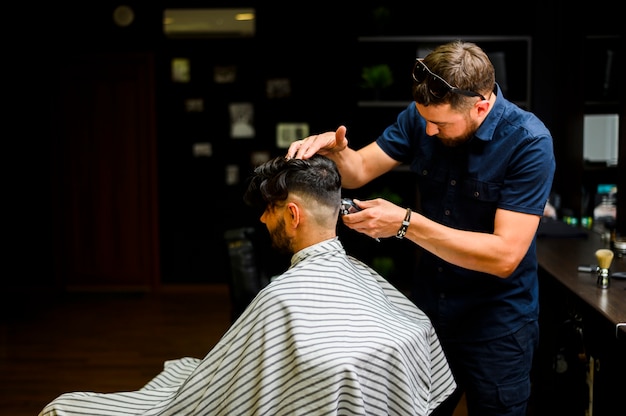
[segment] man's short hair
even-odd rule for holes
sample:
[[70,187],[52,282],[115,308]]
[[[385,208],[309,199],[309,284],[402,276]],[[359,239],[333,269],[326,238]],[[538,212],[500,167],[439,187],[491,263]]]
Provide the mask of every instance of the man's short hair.
[[244,202],[248,205],[261,210],[286,200],[290,192],[310,197],[320,204],[339,208],[341,195],[341,177],[335,162],[322,155],[316,154],[308,159],[288,159],[284,157],[277,157],[257,166],[248,182],[248,187],[244,194]]

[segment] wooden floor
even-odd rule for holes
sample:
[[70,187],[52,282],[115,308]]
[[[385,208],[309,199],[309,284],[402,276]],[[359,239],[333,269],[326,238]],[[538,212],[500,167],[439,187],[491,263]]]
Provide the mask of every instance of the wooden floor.
[[42,295],[22,295],[11,303],[3,297],[2,317],[0,321],[0,414],[15,416],[36,416],[43,406],[63,392],[76,391],[93,391],[106,392],[136,390],[161,371],[164,361],[185,356],[202,357],[211,349],[230,325],[230,307],[227,286],[212,285],[198,288],[178,289],[164,289],[157,294],[130,294],[126,293],[100,294],[68,294],[49,297]]
[[[111,293],[65,294],[53,296],[44,294],[15,296],[11,299],[0,297],[2,302],[0,324],[0,415],[36,416],[43,406],[63,392],[76,391],[107,392],[137,390],[161,371],[164,361],[187,356],[202,358],[215,344],[230,325],[230,304],[227,286],[208,285],[199,287],[165,288],[156,293],[145,294]],[[465,409],[461,405],[454,416],[466,416]]]

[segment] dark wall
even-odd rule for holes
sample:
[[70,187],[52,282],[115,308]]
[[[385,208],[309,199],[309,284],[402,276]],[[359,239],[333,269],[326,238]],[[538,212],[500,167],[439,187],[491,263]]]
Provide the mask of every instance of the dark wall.
[[[328,1],[311,3],[308,8],[283,8],[276,5],[242,3],[237,6],[258,8],[257,34],[253,39],[227,40],[169,40],[160,32],[163,7],[223,7],[223,3],[195,1],[169,6],[169,2],[129,1],[136,13],[136,21],[128,28],[115,27],[110,16],[117,3],[103,0],[77,5],[16,6],[16,16],[25,16],[10,28],[16,39],[7,53],[13,74],[8,83],[11,110],[8,119],[16,134],[9,140],[11,175],[7,176],[11,211],[11,259],[24,276],[19,282],[47,285],[55,263],[49,248],[55,244],[49,208],[54,197],[50,182],[51,137],[55,136],[50,108],[54,104],[59,68],[68,55],[93,52],[153,52],[157,59],[157,133],[159,156],[160,229],[162,276],[164,282],[193,282],[223,279],[213,271],[228,264],[221,234],[228,228],[259,223],[240,203],[242,186],[225,186],[225,164],[238,164],[242,178],[250,167],[249,152],[267,149],[273,156],[284,151],[275,147],[275,124],[279,121],[307,121],[312,132],[331,130],[341,124],[356,125],[354,49],[358,35],[529,35],[533,37],[533,109],[553,131],[558,149],[567,138],[572,124],[562,106],[578,93],[560,86],[563,79],[584,60],[569,40],[590,33],[617,33],[617,13],[606,12],[610,7],[586,8],[572,19],[570,7],[563,2],[520,2],[513,16],[503,10],[502,2],[481,3],[481,8],[452,9],[418,2],[383,2],[392,15],[382,23],[373,17],[380,2],[368,1],[355,8]],[[252,140],[231,140],[228,136],[226,104],[235,100],[249,101],[255,104],[256,137]],[[170,59],[176,56],[189,56],[194,66],[194,81],[187,86],[173,85],[170,80]],[[240,68],[240,82],[228,89],[211,84],[213,65],[234,64]],[[265,79],[284,76],[292,80],[292,97],[269,102],[264,94]],[[181,112],[181,101],[190,96],[203,96],[206,110],[200,115]],[[191,151],[194,141],[212,141],[215,155],[211,160],[194,158]]]

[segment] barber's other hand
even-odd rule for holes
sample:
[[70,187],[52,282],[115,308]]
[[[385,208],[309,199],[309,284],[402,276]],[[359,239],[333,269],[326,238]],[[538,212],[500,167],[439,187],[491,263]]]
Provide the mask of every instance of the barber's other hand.
[[342,215],[342,220],[347,227],[373,238],[385,238],[395,236],[406,214],[406,209],[398,206],[382,198],[378,198],[370,200],[363,201],[356,199],[353,200],[362,210],[351,214]]
[[346,136],[346,126],[341,126],[334,132],[327,132],[316,135],[312,135],[300,140],[294,141],[287,150],[286,158],[307,159],[317,153],[324,155],[331,153],[338,152],[346,148],[348,144]]

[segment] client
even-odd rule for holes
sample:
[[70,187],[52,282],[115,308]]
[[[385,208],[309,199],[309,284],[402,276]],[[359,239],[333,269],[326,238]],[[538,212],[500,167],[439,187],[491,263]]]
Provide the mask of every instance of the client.
[[324,156],[316,155],[307,160],[278,158],[269,161],[255,169],[244,196],[245,202],[263,211],[260,219],[268,229],[274,248],[292,253],[290,267],[261,290],[212,350],[202,359],[188,357],[166,362],[163,371],[138,391],[111,393],[78,392],[62,394],[44,408],[40,415],[231,415],[427,415],[454,391],[455,383],[433,327],[426,315],[382,277],[367,265],[346,254],[336,232],[341,198],[341,177],[334,162]]

